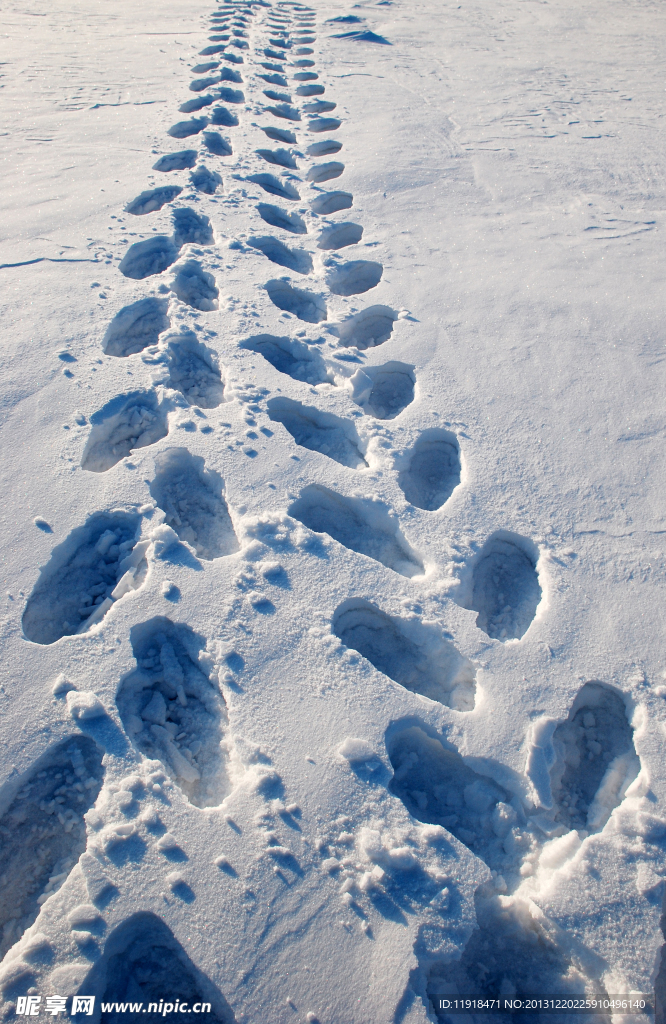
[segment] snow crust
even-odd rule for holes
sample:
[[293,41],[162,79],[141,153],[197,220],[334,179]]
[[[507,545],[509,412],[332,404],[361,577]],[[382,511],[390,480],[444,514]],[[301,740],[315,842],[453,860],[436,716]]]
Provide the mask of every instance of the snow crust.
[[2,367],[3,679],[0,688],[0,991],[2,1019],[12,1019],[20,994],[91,994],[112,1001],[204,1000],[222,1024],[434,1022],[430,996],[616,993],[666,994],[661,918],[666,872],[666,673],[663,661],[664,304],[662,235],[666,180],[660,134],[666,13],[649,1],[446,3],[436,0],[268,2],[31,3],[3,11]]

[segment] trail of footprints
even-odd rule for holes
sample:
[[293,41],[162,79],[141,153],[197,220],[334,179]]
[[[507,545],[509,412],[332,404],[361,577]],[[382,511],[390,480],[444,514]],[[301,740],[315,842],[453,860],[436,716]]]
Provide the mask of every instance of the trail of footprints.
[[[213,227],[203,205],[187,206],[187,193],[212,198],[224,188],[220,162],[234,154],[233,131],[244,121],[248,89],[259,90],[262,116],[255,154],[258,168],[243,179],[266,195],[252,201],[255,220],[280,234],[256,228],[244,243],[247,255],[296,274],[270,277],[263,286],[274,309],[305,325],[324,325],[356,370],[343,383],[356,414],[393,422],[413,403],[417,383],[413,365],[395,359],[371,366],[364,355],[391,340],[398,313],[378,302],[331,324],[326,295],[352,297],[372,291],[383,279],[382,263],[358,257],[365,229],[352,219],[353,194],[335,186],[346,170],[336,132],[342,126],[313,60],[315,12],[297,3],[238,2],[220,4],[180,113],[167,135],[198,146],[164,153],[152,164],[155,172],[180,178],[140,192],[124,209],[130,218],[146,218],[168,207],[172,230],[129,244],[118,268],[131,281],[159,280],[159,288],[120,310],[108,326],[101,345],[105,354],[118,359],[140,358],[154,369],[156,388],[119,394],[92,416],[81,467],[104,474],[133,452],[169,437],[169,414],[180,408],[215,410],[224,400],[224,377],[217,353],[192,330],[172,330],[168,306],[176,300],[203,315],[218,309],[219,284],[202,262],[202,248],[216,245]],[[637,773],[638,763],[622,697],[608,686],[595,682],[583,685],[566,720],[554,732],[555,761],[550,770],[552,808],[535,823],[516,794],[497,784],[479,762],[474,770],[429,726],[412,718],[387,731],[387,751],[394,772],[389,788],[416,820],[441,825],[484,860],[493,872],[494,886],[477,894],[478,926],[458,963],[429,965],[429,990],[496,994],[504,980],[517,992],[530,987],[536,972],[558,991],[585,987],[586,974],[529,915],[521,901],[501,904],[497,892],[511,892],[535,869],[544,841],[571,830],[599,831]],[[130,637],[137,668],[122,682],[116,701],[124,729],[137,752],[160,762],[188,801],[198,808],[218,806],[230,790],[225,739],[228,727],[226,705],[213,679],[204,638],[162,616],[133,626]],[[79,735],[54,746],[31,770],[0,819],[2,952],[6,951],[36,919],[41,904],[60,886],[85,848],[83,813],[93,805],[102,784],[102,752],[92,740]],[[139,513],[104,511],[93,514],[53,551],[24,608],[23,629],[28,641],[46,645],[93,628],[124,595],[141,587],[148,569]],[[401,687],[464,714],[475,707],[476,669],[436,627],[392,615],[368,600],[349,600],[337,608],[331,628],[342,644]],[[86,980],[89,990],[147,1002],[176,986],[181,996],[210,998],[219,1021],[234,1020],[224,998],[188,959],[165,924],[151,914],[139,913],[108,935],[103,955]],[[535,544],[525,538],[500,530],[488,539],[463,576],[457,601],[477,614],[477,626],[500,643],[524,637],[542,599]],[[150,491],[166,522],[203,563],[239,551],[221,477],[181,445],[158,449]],[[403,535],[398,518],[379,500],[346,496],[318,482],[305,486],[287,509],[294,521],[417,583],[427,571],[422,558]],[[268,419],[294,443],[356,473],[367,469],[366,449],[353,421],[284,395],[265,402]],[[408,505],[434,516],[461,483],[463,467],[458,437],[447,429],[424,430],[399,462],[398,483]],[[340,387],[340,366],[300,329],[297,334],[255,334],[242,341],[239,348],[260,357],[285,381]],[[100,910],[115,892],[87,853],[80,861]],[[267,37],[252,45],[259,15]]]

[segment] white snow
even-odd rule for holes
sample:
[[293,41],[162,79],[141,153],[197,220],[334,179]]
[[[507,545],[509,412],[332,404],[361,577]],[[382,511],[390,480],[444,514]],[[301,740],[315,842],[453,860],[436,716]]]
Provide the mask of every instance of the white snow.
[[661,924],[666,868],[666,667],[663,662],[664,510],[664,161],[662,124],[665,11],[650,0],[497,0],[360,0],[113,3],[35,0],[3,10],[0,295],[2,306],[2,681],[0,685],[0,991],[3,1019],[13,1017],[18,996],[91,994],[106,1001],[209,1001],[219,1023],[417,1024],[436,1020],[430,997],[645,993],[666,1001],[666,959]]

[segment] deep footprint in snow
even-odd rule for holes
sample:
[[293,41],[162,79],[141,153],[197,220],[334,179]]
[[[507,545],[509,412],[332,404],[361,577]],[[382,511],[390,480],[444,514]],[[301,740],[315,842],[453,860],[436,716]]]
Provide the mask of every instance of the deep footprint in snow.
[[395,361],[380,366],[368,367],[358,370],[351,379],[353,400],[363,408],[365,412],[379,419],[393,419],[403,411],[414,399],[414,366]]
[[331,293],[343,296],[348,296],[365,293],[378,285],[383,273],[383,267],[380,263],[364,260],[357,260],[339,264],[330,263],[326,275],[326,281]]
[[141,518],[136,512],[96,512],[80,527],[73,530],[63,543],[55,548],[48,563],[42,570],[26,605],[22,620],[23,632],[28,640],[41,644],[52,644],[64,636],[85,632],[96,622],[100,621],[115,601],[140,586],[146,576],[145,542],[138,542]]
[[307,155],[315,158],[320,156],[329,155],[339,152],[342,148],[342,143],[333,139],[328,139],[321,142],[314,143],[309,146],[306,151]]
[[[297,96],[306,97],[321,95],[325,92],[325,86],[314,84],[309,85],[304,85],[297,87],[296,92]],[[335,109],[335,103],[334,103],[326,109]]]
[[[503,641],[522,638],[533,620],[542,595],[537,570],[538,550],[532,542],[515,534],[500,531],[489,538],[474,563],[471,582],[472,593],[463,606],[478,612],[476,625],[492,638]],[[425,449],[422,453],[421,472],[432,472],[433,453],[426,454]]]
[[267,126],[260,129],[266,134],[268,138],[274,141],[282,142],[288,144],[295,145],[297,141],[295,134],[289,130],[276,128],[271,126]]
[[220,87],[218,90],[218,95],[219,99],[225,102],[238,104],[246,102],[244,94],[241,90],[237,90],[227,87]]
[[[595,978],[590,978],[590,968],[576,957],[572,943],[543,915],[525,900],[496,897],[485,899],[477,892],[476,901],[477,926],[469,939],[459,960],[429,965],[427,991],[430,996],[472,993],[479,999],[496,998],[498,992],[514,995],[518,998],[532,996],[537,993],[541,996],[587,996],[592,991],[601,994],[605,990],[600,977],[603,969],[600,957]],[[553,1019],[550,1014],[529,1011],[530,1020],[545,1023]],[[586,961],[592,960],[588,950]]]
[[269,236],[248,239],[248,245],[261,251],[271,262],[290,269],[305,276],[313,271],[312,259],[309,253],[302,249],[293,250],[288,247],[278,240]]
[[183,113],[191,113],[211,105],[217,97],[210,95],[198,96],[184,102],[179,106],[178,110]]
[[306,71],[298,72],[293,75],[294,80],[299,81],[307,81],[316,80],[320,77],[316,72]]
[[310,115],[315,114],[320,114],[334,110],[337,105],[335,102],[322,100],[318,100],[304,105],[303,110]]
[[239,125],[238,117],[227,109],[226,107],[218,106],[211,111],[210,123],[213,125],[225,127],[235,127]]
[[181,186],[166,186],[149,190],[143,192],[128,204],[125,208],[125,212],[135,215],[144,215],[160,209],[165,205],[171,202],[179,195],[182,190]]
[[492,779],[475,771],[467,765],[453,745],[446,745],[437,737],[429,734],[427,726],[423,728],[411,722],[387,735],[387,750],[394,772],[389,788],[394,795],[400,798],[412,816],[425,823],[441,825],[475,853],[494,866],[504,852],[502,842],[512,821],[517,821],[516,811],[510,805],[510,794]]
[[273,195],[292,201],[296,201],[300,200],[300,196],[297,190],[286,180],[277,178],[273,175],[266,173],[260,173],[247,176],[247,180],[259,185],[265,191]]
[[0,958],[34,922],[45,899],[60,888],[86,847],[86,828],[83,816],[94,803],[101,788],[103,774],[102,761],[103,751],[89,737],[73,736],[52,746],[21,779],[18,791],[0,819],[0,892]]
[[625,703],[620,694],[604,684],[589,681],[579,691],[566,721],[557,726],[552,738],[556,759],[550,771],[551,786],[555,807],[552,820],[568,829],[584,830],[590,833],[599,832],[605,825],[613,809],[620,804],[628,787],[638,775],[640,764],[633,742],[633,729],[629,722]]
[[314,532],[327,534],[349,549],[374,559],[390,569],[408,578],[424,575],[425,570],[421,560],[402,535],[396,520],[392,519],[383,503],[342,496],[320,485],[312,485],[304,488],[299,498],[289,507],[289,515],[297,519]]
[[353,223],[343,223],[327,227],[321,232],[318,243],[318,248],[325,250],[335,250],[359,243],[363,235],[363,227]]
[[177,152],[165,154],[159,158],[152,169],[163,172],[169,172],[193,167],[196,164],[197,154],[196,150],[185,150]]
[[197,213],[188,206],[180,206],[173,211],[173,239],[177,247],[192,245],[209,246],[215,241],[213,237],[213,230],[210,225],[210,221],[206,215]]
[[318,323],[327,320],[327,311],[325,302],[319,295],[306,291],[294,288],[285,280],[269,280],[265,286],[270,299],[278,308],[291,313],[304,322],[313,323]]
[[283,93],[270,89],[266,89],[262,92],[267,98],[278,102],[283,102],[288,104],[292,102],[292,98],[290,94]]
[[173,448],[159,453],[155,458],[156,475],[150,486],[150,493],[165,514],[167,523],[175,530],[181,540],[187,542],[201,559],[210,560],[233,553],[240,549],[224,496],[224,483],[219,474],[212,470],[205,470],[204,458],[192,456],[185,448]]
[[307,180],[314,183],[319,183],[339,177],[345,169],[345,165],[339,162],[332,161],[326,163],[315,165],[308,171]]
[[182,393],[189,405],[207,409],[218,407],[224,399],[224,389],[216,355],[199,341],[195,333],[190,331],[167,337],[165,350],[159,358],[165,361],[169,372],[167,384]]
[[301,121],[301,116],[300,112],[297,108],[285,103],[268,106],[267,105],[266,110],[275,116],[284,119],[295,121]]
[[268,413],[271,420],[282,424],[295,440],[296,444],[324,455],[342,465],[355,469],[368,467],[361,451],[360,440],[353,424],[336,416],[302,404],[287,398],[275,398],[268,401]]
[[205,165],[201,164],[191,171],[190,176],[190,180],[194,186],[198,191],[208,195],[214,195],[219,187],[222,185],[222,179],[218,173],[208,169]]
[[117,267],[125,277],[136,280],[140,280],[160,274],[175,262],[179,253],[170,238],[164,235],[156,235],[152,237],[132,244]]
[[216,156],[227,156],[232,155],[232,148],[229,142],[222,137],[218,132],[203,132],[203,138],[204,144],[209,153]]
[[[235,1018],[229,1004],[221,993],[191,960],[165,923],[153,913],[142,911],[132,915],[110,933],[104,945],[104,952],[95,963],[78,991],[95,996],[98,1003],[114,1001],[143,1003],[142,1021],[146,1024],[159,1024],[164,1018],[157,1011],[166,993],[177,991],[181,1007],[210,1004],[212,1009],[206,1013],[206,1019],[212,1024],[235,1024]],[[192,899],[191,890],[184,882],[174,888],[174,895],[188,901]],[[101,1016],[102,1024],[119,1024],[122,1014],[106,1013]]]
[[288,87],[288,81],[283,75],[275,73],[271,73],[267,74],[262,74],[258,75],[259,78],[267,83],[286,88]]
[[198,261],[191,259],[177,265],[174,269],[176,273],[171,285],[172,290],[180,300],[195,309],[203,311],[212,311],[218,308],[219,291],[215,283],[214,275],[204,270]]
[[240,347],[255,352],[260,355],[279,372],[287,375],[294,379],[314,385],[322,383],[334,383],[334,378],[327,369],[321,355],[299,340],[263,334],[252,337],[241,343]]
[[341,345],[365,350],[382,344],[389,339],[392,333],[394,322],[398,319],[398,315],[387,306],[378,305],[370,307],[335,326],[335,331],[340,340]]
[[460,711],[473,710],[475,693],[475,671],[471,662],[462,656],[450,642],[444,639],[438,626],[426,626],[416,620],[402,620],[388,615],[371,603],[361,600],[347,601],[337,609],[333,619],[333,632],[347,647],[357,651],[379,671],[408,690]]
[[407,467],[399,473],[398,482],[407,500],[414,506],[429,511],[436,511],[446,502],[460,482],[461,476],[461,465],[459,444],[455,434],[445,430],[435,429],[426,431],[420,436],[413,448]]
[[154,391],[145,391],[116,396],[90,418],[92,428],[83,455],[81,464],[83,469],[92,472],[106,472],[136,449],[154,444],[168,434],[167,409],[166,402],[159,403]]
[[294,157],[289,151],[282,149],[273,150],[265,149],[259,149],[255,151],[267,162],[274,165],[296,170],[298,166]]
[[337,130],[341,125],[342,122],[336,118],[324,118],[318,117],[309,122],[308,127],[311,132],[318,133]]
[[195,244],[208,245],[214,243],[214,237],[209,218],[203,214],[197,214],[193,209],[186,207],[180,207],[173,210],[174,236],[174,241],[179,248],[186,244]]
[[353,201],[353,197],[351,193],[340,191],[325,192],[315,198],[310,204],[312,211],[317,214],[322,215],[330,215],[339,211],[351,208]]
[[256,208],[263,220],[270,225],[274,227],[280,228],[294,234],[307,234],[307,228],[305,223],[302,218],[295,213],[290,213],[272,205],[260,203]]
[[151,297],[147,297],[121,309],[107,327],[102,344],[104,354],[116,357],[127,357],[157,343],[159,335],[169,327],[169,320],[167,314],[168,300]]
[[175,139],[184,139],[200,133],[206,127],[208,122],[207,118],[203,117],[175,123],[166,133]]
[[185,624],[175,624],[165,617],[157,617],[131,628],[130,637],[137,668],[122,681],[117,698],[117,704],[124,727],[136,748],[147,757],[159,760],[192,804],[199,807],[218,806],[230,790],[226,766],[226,749],[222,746],[227,725],[227,716],[225,703],[211,677],[212,661],[206,654],[206,641]]

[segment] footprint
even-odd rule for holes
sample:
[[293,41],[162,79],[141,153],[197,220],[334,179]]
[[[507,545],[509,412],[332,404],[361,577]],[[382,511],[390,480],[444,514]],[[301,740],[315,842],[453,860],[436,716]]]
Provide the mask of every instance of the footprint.
[[179,122],[175,124],[168,129],[167,134],[176,139],[183,139],[198,134],[207,126],[208,122],[207,118],[202,117]]
[[296,90],[296,95],[303,97],[309,97],[317,95],[322,95],[325,91],[325,87],[318,84],[307,85],[299,86]]
[[289,213],[277,207],[261,203],[256,207],[261,217],[265,222],[274,227],[281,228],[295,234],[307,234],[307,229],[305,223],[302,218],[295,213]]
[[[210,124],[218,126],[234,127],[239,125],[238,117],[223,106],[217,106],[211,112]],[[191,164],[187,166],[193,166]]]
[[311,485],[303,489],[299,498],[289,507],[288,514],[302,523],[309,529],[318,533],[326,533],[350,550],[366,555],[399,574],[408,578],[423,576],[425,571],[422,561],[401,534],[397,521],[389,515],[385,506],[379,502],[341,496],[321,485]]
[[281,423],[294,439],[296,444],[324,455],[340,464],[354,469],[368,467],[360,449],[360,440],[352,423],[329,413],[322,412],[316,408],[304,406],[299,402],[286,398],[269,399],[268,406],[269,419]]
[[300,200],[300,196],[296,189],[287,181],[279,179],[273,175],[266,173],[260,173],[247,176],[247,180],[259,185],[262,189],[270,194],[292,201],[296,201]]
[[556,727],[553,737],[555,761],[550,770],[551,786],[554,804],[553,821],[569,831],[573,829],[593,833],[602,831],[613,809],[620,804],[628,787],[638,775],[640,764],[633,742],[633,730],[628,719],[625,703],[620,694],[602,683],[588,682],[579,691],[566,721]]
[[191,68],[192,74],[204,74],[208,71],[217,69],[220,65],[219,60],[210,62],[199,64]]
[[325,250],[336,250],[360,242],[363,234],[363,227],[359,225],[351,223],[343,223],[333,225],[324,229],[319,236],[318,248]]
[[174,236],[175,245],[179,248],[186,244],[195,244],[208,245],[214,243],[214,237],[209,218],[203,214],[199,215],[193,209],[186,207],[180,207],[173,210]]
[[245,102],[245,98],[244,93],[240,90],[236,90],[226,87],[220,87],[218,91],[218,95],[221,100],[228,103],[240,104]]
[[308,127],[309,130],[314,133],[319,133],[336,130],[340,127],[342,122],[336,118],[325,118],[317,117],[309,122]]
[[222,157],[232,155],[232,148],[229,142],[222,137],[218,132],[203,132],[203,138],[204,144],[207,150],[213,155]]
[[309,115],[314,114],[320,114],[329,112],[335,109],[337,105],[335,102],[326,100],[318,100],[305,104],[303,107],[303,111]]
[[82,468],[87,471],[99,473],[108,471],[135,449],[152,445],[168,434],[167,412],[169,408],[165,402],[160,403],[152,390],[116,396],[90,418],[92,429],[82,457]]
[[334,383],[334,378],[329,372],[320,354],[299,340],[269,335],[257,335],[241,343],[240,347],[258,353],[277,370],[289,376],[293,379],[314,385],[322,383]]
[[[509,993],[523,999],[537,993],[541,996],[586,997],[591,992],[601,995],[606,994],[600,977],[607,964],[588,949],[577,955],[573,943],[529,902],[518,899],[497,897],[485,898],[478,892],[475,899],[477,924],[459,959],[433,965],[429,957],[426,990],[431,999],[437,996],[451,998],[451,993],[459,994],[472,993],[479,999],[495,999],[500,992]],[[542,1022],[552,1018],[547,1014],[528,1011],[533,1021]]]
[[231,53],[221,53],[221,59],[237,65],[244,63],[243,57],[239,54],[236,55]]
[[167,523],[175,530],[181,540],[187,542],[195,551],[198,557],[208,561],[239,551],[239,545],[224,496],[224,484],[219,474],[212,470],[205,470],[204,458],[192,456],[186,448],[172,448],[159,453],[155,458],[156,475],[150,486],[150,493],[165,514]]
[[2,881],[0,892],[0,958],[7,952],[33,923],[46,899],[60,888],[86,847],[86,827],[82,817],[94,803],[100,790],[103,776],[102,760],[103,752],[89,737],[75,736],[58,743],[50,748],[18,782],[18,791],[0,819],[0,850]]
[[298,166],[294,157],[288,150],[282,149],[273,150],[267,149],[259,149],[254,151],[263,158],[267,162],[271,164],[291,169],[297,169]]
[[275,85],[286,88],[288,87],[288,81],[284,76],[276,73],[271,73],[267,74],[259,74],[257,77],[266,82]]
[[263,90],[263,94],[269,99],[288,104],[292,103],[292,98],[289,94],[270,89]]
[[157,162],[153,165],[153,169],[163,172],[168,172],[176,170],[180,170],[193,167],[196,164],[197,154],[196,150],[187,150],[178,152],[166,154],[159,158]]
[[285,129],[281,129],[268,126],[260,129],[272,140],[288,144],[295,145],[297,141],[295,134]]
[[167,314],[168,300],[148,297],[120,309],[107,328],[102,344],[103,352],[107,355],[117,357],[127,357],[157,343],[159,335],[169,327],[169,320]]
[[461,479],[461,466],[459,445],[455,434],[445,430],[436,429],[426,431],[421,435],[414,446],[407,468],[399,473],[398,482],[408,502],[417,507],[429,511],[436,511],[446,502]]
[[168,340],[164,355],[169,371],[168,385],[183,394],[189,405],[206,409],[217,408],[223,401],[224,390],[219,369],[215,355],[200,342],[194,332],[189,331],[174,336]]
[[205,165],[201,164],[190,172],[190,180],[194,186],[198,191],[208,195],[214,195],[217,190],[222,184],[222,179],[219,174],[208,169]]
[[471,662],[462,656],[450,642],[444,639],[438,627],[425,625],[416,620],[405,620],[389,616],[370,602],[355,600],[341,604],[333,617],[333,632],[347,647],[357,651],[379,671],[407,689],[459,711],[468,711],[474,708],[475,682],[475,671]]
[[284,103],[266,107],[267,111],[273,114],[277,117],[294,121],[300,121],[301,119],[300,111],[296,108],[288,104]]
[[189,90],[196,93],[201,92],[216,84],[219,80],[217,76],[209,76],[204,78],[196,79],[190,82]]
[[132,244],[117,267],[125,277],[137,280],[160,274],[175,262],[178,255],[178,251],[169,237],[162,235],[156,235],[142,241]]
[[316,183],[320,183],[340,176],[345,169],[345,165],[339,162],[332,161],[311,167],[307,175],[307,180]]
[[180,300],[195,309],[203,311],[212,311],[218,309],[218,301],[219,291],[216,286],[214,275],[204,270],[198,261],[190,259],[174,267],[176,273],[171,285],[172,290]]
[[220,45],[213,45],[205,47],[202,51],[199,51],[199,55],[206,56],[222,53],[225,49],[225,45],[224,44]]
[[273,72],[284,75],[284,67],[282,64],[278,64],[262,62],[260,66],[271,72]]
[[375,305],[338,324],[335,329],[342,345],[363,350],[380,345],[387,341],[391,336],[394,322],[398,319],[397,314],[387,306]]
[[401,800],[411,815],[424,823],[441,825],[487,863],[500,866],[506,856],[502,840],[510,829],[504,827],[507,816],[517,819],[515,810],[510,805],[510,795],[494,780],[478,773],[466,764],[454,747],[429,734],[428,727],[410,724],[391,733],[387,738],[387,749],[394,773],[388,789]]
[[[156,1010],[145,1017],[146,1024],[156,1024],[158,1007],[168,993],[177,993],[181,1006],[192,1008],[195,1004],[213,1007],[205,1015],[210,1024],[236,1024],[236,1019],[227,1001],[221,993],[192,961],[164,922],[150,911],[140,911],[133,914],[111,932],[105,944],[104,953],[93,965],[79,991],[96,993],[99,1001],[109,1002],[113,1000],[124,1002],[135,1001],[143,1004],[144,1010],[153,1003]],[[177,898],[181,893],[187,901],[191,901],[189,886],[182,882],[183,890],[172,889]]]
[[326,305],[322,297],[313,293],[293,288],[286,280],[270,280],[265,286],[270,299],[278,308],[291,313],[304,322],[313,323],[318,323],[327,319],[327,312]]
[[[303,82],[316,80],[320,77],[317,73],[313,72],[307,72],[298,72],[293,75],[293,79],[297,81],[303,81]],[[298,62],[298,64],[303,64],[312,65],[313,62],[306,62]]]
[[311,144],[305,152],[312,157],[316,157],[333,154],[339,152],[342,147],[342,143],[333,139],[328,139],[323,141]]
[[165,205],[171,202],[179,195],[182,190],[181,186],[166,186],[149,190],[143,192],[128,204],[125,208],[125,212],[135,215],[144,215],[159,210]]
[[329,269],[326,274],[326,282],[331,292],[338,295],[347,296],[364,293],[377,285],[381,279],[383,272],[383,266],[379,263],[373,261],[357,260],[337,265],[329,265]]
[[215,101],[215,97],[212,95],[203,95],[186,101],[179,106],[179,111],[185,113],[191,113],[210,105]]
[[281,266],[286,267],[302,275],[306,275],[312,272],[313,266],[310,254],[301,249],[293,250],[288,247],[278,240],[269,236],[257,238],[249,238],[247,244],[252,247],[258,249],[272,262]]
[[314,67],[316,63],[312,60],[306,59],[300,59],[302,60],[292,61],[290,66],[301,68],[307,68]]
[[22,619],[23,633],[28,640],[43,645],[53,644],[62,637],[85,632],[96,622],[101,620],[113,603],[127,592],[138,589],[146,575],[145,542],[137,543],[142,519],[138,514],[116,511],[95,513],[80,527],[73,530],[64,542],[55,548],[47,565],[43,568],[27,603]]
[[263,52],[266,57],[273,60],[282,61],[285,59],[286,55],[282,53],[276,51],[269,48],[265,48]]
[[395,361],[380,366],[363,368],[358,370],[351,379],[353,400],[364,409],[366,413],[380,419],[386,420],[395,418],[414,400],[414,366]]
[[[503,641],[522,638],[534,619],[542,594],[537,571],[538,550],[532,542],[513,533],[500,531],[489,538],[473,565],[471,581],[472,595],[463,606],[479,612],[476,623],[489,637]],[[421,474],[427,473],[432,480],[437,471],[437,461],[427,446],[423,451],[420,464]],[[440,465],[445,466],[447,455],[444,451]],[[407,499],[411,499],[403,486]]]
[[[220,81],[229,81],[238,84],[242,84],[243,78],[239,72],[232,69],[222,67],[219,74]],[[220,98],[224,98],[221,95]]]
[[345,209],[351,208],[353,201],[353,197],[351,193],[340,191],[325,192],[315,198],[310,204],[312,211],[319,215],[330,215]]
[[137,668],[122,681],[117,698],[117,704],[124,727],[136,748],[148,758],[159,760],[190,802],[200,808],[219,805],[230,790],[226,766],[226,752],[222,745],[228,723],[225,703],[211,674],[212,662],[206,655],[206,640],[184,624],[175,624],[165,617],[157,617],[131,628],[130,637]]

